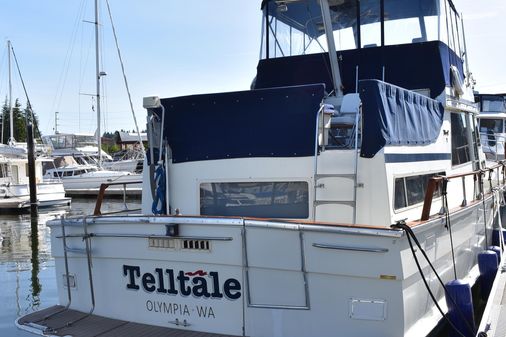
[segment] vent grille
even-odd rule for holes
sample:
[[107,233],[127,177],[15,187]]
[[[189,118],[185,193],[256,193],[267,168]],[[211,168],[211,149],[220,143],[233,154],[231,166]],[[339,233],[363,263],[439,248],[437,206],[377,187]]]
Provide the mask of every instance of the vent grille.
[[174,249],[176,245],[174,239],[164,238],[149,238],[149,247],[154,248],[170,248]]
[[190,250],[209,251],[210,249],[210,241],[208,240],[190,240],[184,239],[186,240],[182,240],[181,250],[182,249]]

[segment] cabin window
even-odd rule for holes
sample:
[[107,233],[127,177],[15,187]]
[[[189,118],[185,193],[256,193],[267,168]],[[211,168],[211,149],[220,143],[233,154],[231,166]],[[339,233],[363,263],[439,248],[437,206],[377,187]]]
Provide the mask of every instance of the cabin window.
[[64,171],[63,174],[64,177],[71,176],[73,175],[73,171]]
[[[341,0],[328,2],[336,49],[341,50],[432,41],[440,40],[448,44],[459,56],[463,56],[463,33],[460,19],[452,2],[448,0]],[[262,26],[261,58],[273,58],[324,52],[328,50],[327,42],[323,26],[322,12],[319,1],[314,0],[264,1],[264,12]]]
[[491,130],[492,133],[503,133],[502,120],[500,119],[480,119],[480,130],[482,133]]
[[0,178],[10,177],[9,176],[8,172],[8,168],[7,164],[0,164]]
[[308,218],[309,214],[308,182],[228,182],[226,183],[202,183],[200,186],[200,215],[229,216],[243,216],[273,218]]
[[452,151],[452,165],[458,165],[466,163],[471,161],[470,147],[468,135],[472,134],[470,129],[469,131],[469,125],[465,114],[451,113]]
[[[402,177],[395,179],[394,193],[394,209],[396,210],[415,205],[423,202],[428,184],[430,178],[437,176],[445,175],[445,172],[439,172],[439,173]],[[439,189],[434,192],[434,197],[442,196]]]
[[380,0],[366,0],[360,2],[360,22],[363,24],[360,28],[361,40],[361,47],[365,48],[370,47],[376,47],[381,46],[381,13]]
[[505,112],[506,110],[506,103],[505,99],[501,96],[497,97],[486,97],[488,98],[483,97],[481,101],[481,111],[488,112]]

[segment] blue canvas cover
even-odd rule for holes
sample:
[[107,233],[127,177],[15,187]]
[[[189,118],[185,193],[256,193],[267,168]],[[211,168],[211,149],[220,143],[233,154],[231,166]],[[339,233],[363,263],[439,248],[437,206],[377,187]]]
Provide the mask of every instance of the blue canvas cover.
[[371,158],[386,145],[420,145],[432,143],[437,139],[442,125],[444,114],[444,107],[440,102],[408,90],[377,80],[361,80],[359,84],[359,90],[362,103],[363,123],[361,153],[361,157]]
[[[164,136],[172,150],[172,163],[178,163],[192,161],[255,157],[294,157],[314,155],[315,147],[316,117],[323,99],[325,90],[324,84],[308,85],[214,94],[196,95],[163,99],[161,101],[165,109],[165,117]],[[154,111],[160,117],[161,109]]]
[[[464,72],[462,60],[445,43],[438,41],[420,43],[396,45],[338,51],[339,66],[344,93],[354,93],[356,86],[356,72],[357,66],[359,71],[358,79],[382,79],[384,71],[384,77],[388,82],[407,89],[429,89],[431,98],[436,98],[445,90],[445,86],[451,86],[450,65],[456,66],[461,76],[462,82]],[[334,89],[330,70],[330,62],[327,53],[320,53],[259,60],[255,89],[274,87],[299,85],[317,83],[325,83],[328,93]]]

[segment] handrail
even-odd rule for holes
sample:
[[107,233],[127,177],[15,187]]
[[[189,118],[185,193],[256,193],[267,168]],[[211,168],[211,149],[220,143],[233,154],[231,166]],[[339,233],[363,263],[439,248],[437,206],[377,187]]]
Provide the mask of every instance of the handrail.
[[422,210],[422,214],[420,220],[425,221],[430,218],[430,212],[432,204],[433,198],[434,193],[439,186],[439,184],[446,180],[447,181],[458,178],[462,178],[463,190],[463,199],[464,201],[462,205],[465,205],[466,201],[465,177],[472,176],[474,177],[474,181],[479,181],[480,194],[483,198],[484,188],[482,182],[483,177],[486,172],[490,173],[495,170],[502,168],[503,180],[503,185],[505,182],[505,168],[506,164],[504,160],[490,167],[487,167],[483,169],[470,172],[446,176],[437,176],[430,178],[427,187],[424,199],[424,202]]
[[143,183],[140,181],[131,181],[127,182],[121,182],[103,183],[101,184],[94,211],[93,215],[98,216],[98,215],[102,215],[101,211],[101,207],[105,193],[106,189],[111,186],[116,185],[123,185],[123,197],[125,204],[126,202],[126,185],[132,184],[136,184]]

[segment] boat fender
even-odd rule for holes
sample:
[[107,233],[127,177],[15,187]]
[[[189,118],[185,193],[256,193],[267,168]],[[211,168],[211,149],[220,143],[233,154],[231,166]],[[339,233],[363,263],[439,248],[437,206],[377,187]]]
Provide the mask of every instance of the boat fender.
[[497,229],[494,229],[492,233],[492,245],[501,247],[500,246],[499,233],[500,230],[502,232],[503,238],[503,242],[506,242],[506,230],[502,229],[501,230]]
[[486,249],[493,251],[497,256],[498,262],[497,260],[497,265],[499,266],[501,259],[501,248],[498,246],[492,245],[494,246],[490,246]]
[[166,187],[165,180],[165,170],[163,165],[159,165],[155,172],[155,180],[154,178],[156,188],[155,197],[152,204],[152,214],[167,214],[166,206],[165,185]]
[[[450,329],[449,333],[449,337],[456,337],[464,335],[470,337],[475,335],[476,328],[475,327],[473,303],[472,296],[471,287],[468,283],[461,280],[453,280],[445,284],[446,290],[446,294],[445,296],[448,309],[448,317],[458,331],[454,329]],[[462,314],[465,318],[465,320],[462,319]]]
[[492,287],[493,282],[498,269],[497,255],[494,251],[486,250],[478,254],[478,263],[480,274],[481,296],[483,300],[487,299]]
[[453,87],[458,96],[460,96],[464,94],[464,84],[462,80],[462,78],[459,71],[457,67],[453,65],[450,66],[452,85]]

